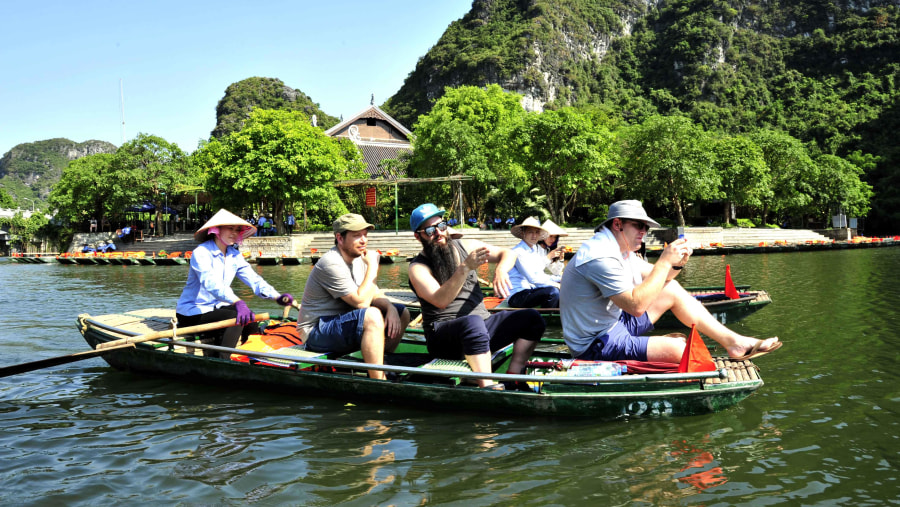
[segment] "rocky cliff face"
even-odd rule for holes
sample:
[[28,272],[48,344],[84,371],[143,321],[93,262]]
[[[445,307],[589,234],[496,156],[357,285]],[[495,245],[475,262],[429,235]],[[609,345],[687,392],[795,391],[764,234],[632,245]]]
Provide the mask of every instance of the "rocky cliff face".
[[630,35],[633,26],[658,4],[660,0],[632,0],[605,2],[587,2],[573,3],[560,0],[475,0],[471,11],[461,19],[451,24],[436,45],[420,60],[399,91],[383,107],[403,124],[412,125],[419,114],[427,113],[433,102],[443,95],[444,88],[465,85],[483,86],[496,83],[505,89],[521,95],[524,109],[540,111],[549,102],[572,103],[580,95],[589,94],[589,90],[580,90],[572,83],[575,75],[596,75],[614,40]]
[[295,110],[303,111],[310,118],[316,116],[318,125],[326,129],[338,123],[338,119],[324,113],[312,99],[301,91],[285,85],[281,80],[274,78],[252,77],[227,86],[224,97],[220,100],[216,109],[217,123],[210,135],[215,138],[219,138],[241,129],[253,108]]
[[92,140],[79,143],[63,138],[21,144],[14,147],[0,158],[0,183],[12,196],[35,198],[42,200],[48,196],[51,188],[60,178],[63,170],[70,161],[89,155],[104,153],[114,153],[117,147],[109,142]]

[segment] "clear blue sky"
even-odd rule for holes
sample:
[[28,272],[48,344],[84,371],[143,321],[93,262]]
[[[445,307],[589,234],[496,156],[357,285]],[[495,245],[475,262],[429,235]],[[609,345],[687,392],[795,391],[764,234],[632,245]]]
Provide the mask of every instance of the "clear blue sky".
[[288,86],[303,91],[329,115],[348,117],[368,106],[372,93],[378,106],[397,91],[418,60],[436,43],[448,25],[470,11],[472,0],[292,1],[76,1],[13,0],[3,2],[2,42],[0,52],[0,156],[19,143],[62,137],[78,142],[96,139],[122,145],[120,78],[124,89],[125,139],[130,140],[139,132],[160,136],[190,153],[196,149],[199,139],[207,139],[215,124],[215,107],[229,84],[254,76],[279,78]]

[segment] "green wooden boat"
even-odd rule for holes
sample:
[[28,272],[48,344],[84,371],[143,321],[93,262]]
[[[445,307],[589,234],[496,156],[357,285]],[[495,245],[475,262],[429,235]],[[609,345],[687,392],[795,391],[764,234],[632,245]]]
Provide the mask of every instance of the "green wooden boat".
[[[686,289],[703,304],[718,321],[724,324],[729,324],[737,322],[771,303],[771,298],[766,291],[739,289],[740,299],[728,299],[724,294],[724,287],[697,287]],[[394,289],[385,291],[385,295],[391,302],[404,304],[409,310],[412,317],[419,315],[421,310],[418,300],[411,290]],[[656,329],[683,329],[684,327],[671,312],[666,312],[655,324]],[[559,309],[546,309],[536,308],[542,315],[547,326],[561,326]],[[505,300],[492,306],[486,297],[486,305],[490,312],[506,311],[519,309],[508,306]],[[421,333],[421,328],[409,327],[408,332]]]
[[156,265],[155,259],[152,257],[148,257],[144,256],[146,257],[137,257],[137,261],[138,261],[140,265],[147,265],[151,266]]
[[156,257],[152,260],[154,260],[155,264],[159,266],[172,266],[188,264],[189,260],[182,257]]
[[274,257],[269,257],[258,256],[256,259],[256,265],[277,265],[280,258]]
[[282,265],[288,266],[289,265],[298,265],[305,264],[309,261],[306,257],[283,257],[282,260]]
[[[624,375],[613,377],[576,377],[556,374],[556,369],[540,366],[530,367],[525,375],[503,374],[511,352],[507,349],[494,356],[495,374],[475,374],[461,361],[433,360],[420,340],[405,340],[395,353],[387,355],[385,366],[363,364],[358,353],[338,357],[289,348],[267,353],[242,351],[209,345],[196,337],[180,337],[175,340],[139,343],[132,348],[115,349],[101,356],[112,366],[118,369],[188,382],[235,383],[240,386],[282,392],[292,396],[321,396],[404,404],[447,411],[467,410],[521,416],[550,416],[564,418],[622,419],[635,417],[695,415],[719,411],[735,405],[764,384],[751,361],[716,360],[719,371],[701,373]],[[79,315],[77,326],[92,349],[101,343],[169,328],[174,311],[166,309],[145,309],[101,316]],[[466,383],[476,377],[519,382],[526,390],[498,390],[480,389]],[[202,356],[201,350],[238,353],[251,356],[249,363]],[[371,380],[364,371],[373,367],[387,371],[390,380]],[[537,365],[562,361],[562,356],[544,355],[533,357]]]
[[76,264],[75,258],[67,256],[63,256],[61,255],[56,257],[56,261],[61,264],[71,265],[72,264]]

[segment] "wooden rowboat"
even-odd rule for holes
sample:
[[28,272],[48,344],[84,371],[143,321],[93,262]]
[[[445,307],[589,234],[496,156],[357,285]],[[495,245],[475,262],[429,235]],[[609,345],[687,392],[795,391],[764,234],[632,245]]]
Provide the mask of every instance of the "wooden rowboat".
[[[764,385],[751,361],[716,360],[718,372],[625,375],[613,377],[581,377],[561,375],[557,369],[540,366],[561,361],[564,356],[538,355],[525,375],[504,374],[511,353],[510,346],[496,353],[493,360],[495,374],[473,373],[463,361],[436,360],[429,356],[422,340],[405,339],[395,352],[386,356],[386,364],[380,366],[363,363],[359,352],[342,356],[315,353],[291,347],[268,352],[253,352],[214,346],[195,336],[184,336],[174,340],[166,338],[112,351],[102,356],[112,366],[118,369],[193,383],[206,382],[217,384],[235,382],[240,386],[283,392],[293,396],[321,396],[358,399],[362,402],[401,402],[417,407],[428,406],[447,411],[466,410],[524,416],[585,417],[599,419],[617,419],[634,417],[695,415],[722,410],[734,405]],[[78,315],[78,327],[92,349],[102,343],[168,329],[175,311],[163,309],[145,309],[98,316]],[[477,388],[466,383],[476,378],[492,378],[499,381],[517,381],[527,389],[502,391]],[[250,363],[202,356],[202,349],[250,356]],[[365,372],[373,367],[387,371],[390,380],[371,380]]]
[[262,256],[258,256],[256,259],[256,265],[277,265],[280,258],[271,256],[267,257]]
[[[762,308],[772,302],[768,292],[761,290],[747,290],[740,292],[739,299],[729,299],[716,287],[687,288],[690,293],[702,303],[718,321],[724,324],[731,324],[739,321]],[[409,310],[411,315],[415,316],[421,313],[419,301],[411,290],[394,289],[385,291],[385,295],[391,302],[404,304]],[[656,329],[680,329],[684,327],[671,312],[666,312],[655,324]],[[519,309],[513,307],[509,307],[505,300],[501,300],[497,298],[485,297],[485,305],[490,312],[506,311]],[[546,309],[536,308],[542,315],[547,326],[560,326],[560,321],[559,309]],[[421,328],[410,328],[410,332],[421,332]]]

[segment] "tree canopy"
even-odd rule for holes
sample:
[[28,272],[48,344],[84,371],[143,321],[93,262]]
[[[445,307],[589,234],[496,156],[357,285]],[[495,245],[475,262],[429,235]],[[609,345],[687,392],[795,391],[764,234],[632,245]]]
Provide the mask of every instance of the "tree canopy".
[[558,111],[546,111],[542,113],[527,113],[525,120],[514,134],[521,148],[515,153],[527,176],[546,198],[546,205],[552,219],[559,224],[565,223],[579,196],[592,195],[612,195],[614,181],[620,174],[617,164],[618,155],[614,134],[604,125],[594,123],[591,117],[572,108],[564,108]]
[[305,213],[316,212],[333,218],[347,211],[332,183],[336,180],[363,176],[362,157],[358,150],[345,148],[342,144],[352,142],[336,140],[326,135],[321,129],[311,125],[305,114],[295,111],[257,109],[252,112],[244,128],[202,146],[194,156],[196,163],[204,172],[206,189],[212,195],[214,204],[241,209],[248,207],[272,211],[279,229],[287,203],[301,202]]
[[674,116],[652,116],[643,123],[626,129],[623,138],[623,161],[625,176],[623,184],[626,195],[630,193],[639,198],[670,204],[673,208],[677,225],[685,225],[684,212],[686,203],[702,200],[710,200],[720,197],[720,177],[713,168],[714,156],[710,149],[711,139],[704,130],[686,118]]
[[464,184],[465,193],[476,216],[482,216],[484,212],[483,205],[492,187],[500,180],[505,185],[518,186],[523,183],[524,173],[515,156],[520,148],[511,134],[524,118],[524,111],[519,103],[517,95],[504,92],[497,84],[483,88],[465,86],[455,89],[448,89],[429,114],[422,116],[414,127],[413,153],[409,162],[409,172],[414,177],[427,177],[453,175],[473,176],[473,180]]

